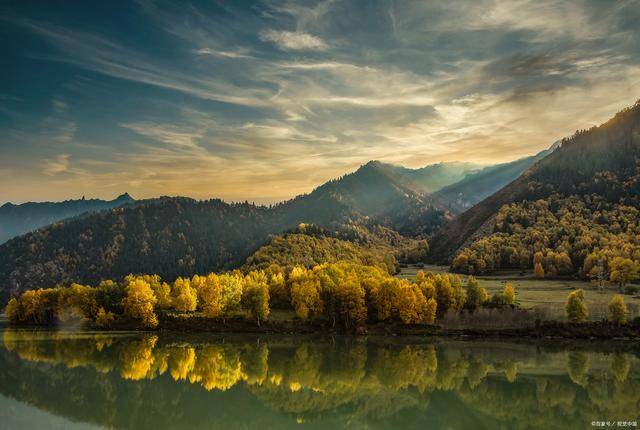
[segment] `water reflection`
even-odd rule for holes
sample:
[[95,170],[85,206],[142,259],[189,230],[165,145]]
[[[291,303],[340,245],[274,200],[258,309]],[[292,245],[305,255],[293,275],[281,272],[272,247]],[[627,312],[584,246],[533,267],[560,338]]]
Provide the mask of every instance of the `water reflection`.
[[591,351],[592,347],[574,346],[570,349],[492,342],[440,342],[433,344],[415,340],[357,339],[351,338],[302,340],[277,337],[194,338],[135,335],[17,331],[4,331],[0,359],[0,393],[72,420],[118,428],[279,428],[303,425],[313,428],[329,427],[406,428],[589,428],[593,420],[637,420],[640,409],[640,377],[636,350]]

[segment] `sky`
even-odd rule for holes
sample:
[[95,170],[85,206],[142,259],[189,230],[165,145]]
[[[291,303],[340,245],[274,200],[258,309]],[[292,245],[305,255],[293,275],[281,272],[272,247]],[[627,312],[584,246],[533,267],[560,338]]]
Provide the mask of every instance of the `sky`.
[[19,0],[0,3],[0,202],[48,201],[84,197],[112,198],[127,191],[137,199],[173,195],[266,203],[290,198],[374,159],[415,168],[443,161],[465,161],[487,164],[509,161],[544,150],[558,139],[600,123],[640,97],[640,0],[548,1],[544,0],[402,1],[154,1],[150,0],[107,2]]

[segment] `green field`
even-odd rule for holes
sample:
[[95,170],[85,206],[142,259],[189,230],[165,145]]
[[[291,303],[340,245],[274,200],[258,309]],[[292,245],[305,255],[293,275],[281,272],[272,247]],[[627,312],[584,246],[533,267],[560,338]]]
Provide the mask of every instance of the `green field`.
[[[511,282],[516,289],[518,302],[524,309],[535,309],[544,312],[551,318],[562,318],[564,314],[564,307],[567,296],[572,290],[582,288],[585,293],[585,300],[589,309],[589,320],[599,320],[605,317],[607,304],[618,291],[616,286],[606,286],[604,293],[597,292],[596,287],[585,281],[566,279],[536,279],[531,272],[523,275],[515,272],[505,272],[488,276],[477,276],[479,283],[491,294],[502,290],[507,282]],[[419,270],[430,271],[436,273],[448,273],[448,266],[425,265],[424,268],[412,267],[402,268],[398,276],[402,278],[412,278]],[[640,295],[623,295],[629,309],[629,318],[640,316]],[[465,279],[465,275],[460,275]]]

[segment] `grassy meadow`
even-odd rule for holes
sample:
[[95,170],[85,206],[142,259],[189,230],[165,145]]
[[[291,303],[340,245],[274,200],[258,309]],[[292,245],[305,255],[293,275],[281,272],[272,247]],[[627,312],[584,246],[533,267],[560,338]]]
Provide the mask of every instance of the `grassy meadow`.
[[[502,290],[507,282],[511,282],[516,290],[518,302],[523,309],[534,309],[551,319],[560,319],[564,317],[564,308],[567,296],[574,289],[583,289],[585,294],[585,301],[589,310],[589,320],[596,321],[606,317],[607,305],[613,296],[618,293],[617,287],[612,285],[605,286],[605,293],[600,293],[590,282],[571,279],[538,279],[534,277],[532,272],[527,272],[523,275],[517,271],[506,271],[498,274],[477,277],[479,282],[491,295]],[[449,273],[449,266],[426,265],[422,268],[414,266],[403,268],[397,276],[403,278],[412,278],[419,270],[430,271],[436,273]],[[640,316],[640,294],[623,295],[629,309],[629,319]],[[460,275],[465,279],[466,275]]]

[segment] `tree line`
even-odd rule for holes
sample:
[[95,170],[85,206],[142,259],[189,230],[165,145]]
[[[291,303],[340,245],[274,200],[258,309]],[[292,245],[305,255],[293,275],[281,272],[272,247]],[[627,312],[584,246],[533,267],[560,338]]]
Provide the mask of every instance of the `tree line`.
[[5,312],[11,324],[51,325],[70,322],[81,322],[105,328],[112,326],[117,321],[132,321],[143,327],[154,328],[159,325],[161,316],[168,313],[198,313],[208,318],[220,319],[241,317],[251,319],[258,325],[269,318],[272,309],[290,310],[300,321],[337,328],[354,329],[367,323],[394,322],[405,324],[433,324],[436,318],[448,312],[459,312],[464,309],[472,310],[483,305],[508,306],[516,304],[516,295],[512,284],[507,284],[502,292],[491,297],[471,275],[465,282],[456,274],[437,274],[420,271],[410,280],[397,278],[390,275],[385,264],[370,266],[347,262],[319,264],[311,268],[296,266],[288,271],[277,265],[244,273],[238,270],[228,272],[177,278],[171,283],[165,282],[157,275],[128,275],[120,283],[105,279],[94,287],[75,283],[66,288],[60,287],[27,291],[9,301]]

